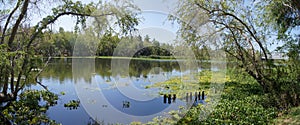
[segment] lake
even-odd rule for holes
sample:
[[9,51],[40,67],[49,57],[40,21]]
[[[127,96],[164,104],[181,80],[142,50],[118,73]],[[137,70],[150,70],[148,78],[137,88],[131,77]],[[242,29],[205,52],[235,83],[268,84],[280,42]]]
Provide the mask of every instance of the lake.
[[[172,93],[171,91],[163,87],[149,88],[147,87],[159,82],[163,82],[172,78],[179,77],[192,73],[188,68],[183,68],[180,63],[180,61],[172,60],[140,60],[118,59],[96,59],[78,58],[74,59],[68,58],[63,58],[61,59],[52,59],[49,64],[39,78],[42,83],[48,87],[50,91],[59,94],[58,104],[52,107],[47,111],[47,115],[52,119],[59,123],[66,124],[76,124],[80,125],[92,123],[95,120],[105,123],[118,123],[127,124],[134,121],[147,122],[158,116],[164,116],[168,112],[172,110],[178,110],[180,106],[188,108],[192,105],[193,101],[187,101],[186,98],[175,98],[180,96],[172,94],[163,96],[162,93]],[[69,102],[71,100],[80,100],[80,106],[76,109],[71,109],[64,107],[64,104]],[[197,65],[198,68],[194,69],[196,73],[211,66],[208,64],[201,67]],[[32,89],[41,89],[41,86],[27,86]],[[202,99],[200,103],[205,103]]]

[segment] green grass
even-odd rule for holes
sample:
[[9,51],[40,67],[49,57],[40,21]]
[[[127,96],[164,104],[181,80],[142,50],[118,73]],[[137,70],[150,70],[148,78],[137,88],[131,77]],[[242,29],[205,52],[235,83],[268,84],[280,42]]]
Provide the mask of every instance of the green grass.
[[274,118],[273,124],[282,125],[300,125],[300,107],[293,107],[295,108],[291,108],[286,114],[284,114],[281,116],[275,119]]
[[[214,75],[214,77],[218,77],[218,79],[215,79],[212,81],[222,84],[227,80],[227,81],[231,81],[229,77],[221,78],[224,74],[225,76],[224,72],[213,72],[205,70],[198,74],[196,74],[194,75],[198,78],[198,82],[184,82],[185,80],[189,81],[190,76],[186,76],[174,78],[168,80],[164,82],[162,82],[156,83],[150,86],[147,86],[145,87],[146,89],[151,88],[161,88],[165,90],[169,90],[171,94],[177,94],[179,99],[185,97],[186,93],[194,92],[205,91],[205,93],[209,93],[210,87],[210,83],[212,80],[212,75]],[[160,93],[163,94],[168,94],[170,93]]]
[[[203,106],[205,105],[200,105],[191,109],[187,110],[185,117],[178,119],[178,114],[173,112],[172,110],[169,114],[173,117],[169,118],[155,118],[147,124],[212,124],[273,124],[273,119],[277,118],[279,111],[274,107],[272,107],[272,100],[269,99],[267,94],[264,94],[262,89],[258,83],[253,79],[245,73],[228,70],[226,78],[214,80],[215,81],[222,82],[225,86],[222,94],[221,95],[221,99],[216,105],[214,109],[206,118],[199,122],[199,117],[203,117],[203,112],[211,111]],[[197,84],[209,95],[214,95],[208,92],[210,82],[212,78],[211,76],[212,72],[210,71],[205,71],[198,74],[199,80]],[[169,86],[170,89],[179,90],[180,92],[180,89],[173,87],[182,84],[178,78],[174,78],[166,82],[154,84],[152,87]],[[214,103],[209,97],[205,101]],[[193,86],[191,88],[197,88]]]

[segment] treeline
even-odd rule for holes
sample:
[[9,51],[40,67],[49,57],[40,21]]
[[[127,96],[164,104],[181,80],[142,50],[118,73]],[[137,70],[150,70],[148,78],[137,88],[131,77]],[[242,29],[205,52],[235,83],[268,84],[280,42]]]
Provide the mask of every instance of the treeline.
[[[92,48],[96,47],[93,55],[100,56],[114,56],[114,52],[119,53],[116,55],[121,56],[146,57],[155,58],[170,58],[177,53],[184,52],[186,48],[183,48],[178,45],[174,45],[155,40],[154,38],[151,38],[147,35],[143,37],[141,36],[126,36],[120,37],[111,33],[106,33],[99,38],[96,39],[96,45],[90,43],[83,40],[78,40],[76,41],[78,34],[74,32],[66,31],[60,27],[58,32],[45,32],[39,39],[39,41],[35,48],[36,53],[45,57],[51,56],[54,57],[68,57],[73,56],[73,51],[75,42],[81,42],[82,45],[88,48]],[[208,53],[209,47],[203,46],[201,47],[192,47],[192,48],[197,59],[202,59],[207,60],[210,58]],[[116,50],[117,46],[120,50]],[[91,39],[90,37],[85,39]],[[121,51],[123,52],[117,52]]]

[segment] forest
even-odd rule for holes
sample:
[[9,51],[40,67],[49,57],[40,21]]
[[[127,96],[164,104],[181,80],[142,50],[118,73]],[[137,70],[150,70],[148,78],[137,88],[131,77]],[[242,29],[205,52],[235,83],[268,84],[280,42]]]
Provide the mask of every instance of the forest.
[[[138,48],[144,48],[135,53],[133,57],[158,58],[171,58],[172,53],[176,53],[176,51],[183,51],[177,46],[181,46],[179,45],[173,44],[165,42],[155,40],[155,38],[152,39],[147,35],[143,37],[139,35],[137,36],[127,36],[119,37],[118,35],[114,35],[110,32],[106,32],[102,37],[98,39],[97,43],[98,47],[96,48],[96,52],[94,52],[94,56],[113,56],[114,48],[115,50],[117,46],[121,40],[130,39],[136,39],[129,43],[130,45],[128,51],[137,49]],[[51,32],[47,32],[43,33],[42,39],[40,39],[39,44],[36,45],[36,53],[44,57],[72,57],[73,51],[77,36],[75,32],[65,31],[61,26],[56,33]],[[202,60],[208,60],[208,51],[209,47],[204,45],[201,47],[194,47],[193,50],[197,59]],[[83,44],[88,47],[93,45]],[[146,45],[152,45],[149,47],[143,47]],[[125,51],[124,56],[127,55]],[[78,41],[81,42],[86,42],[84,41]]]

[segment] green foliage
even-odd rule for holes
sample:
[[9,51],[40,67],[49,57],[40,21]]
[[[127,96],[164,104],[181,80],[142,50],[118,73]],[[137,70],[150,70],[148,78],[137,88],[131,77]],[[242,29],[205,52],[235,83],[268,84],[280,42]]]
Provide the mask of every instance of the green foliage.
[[65,32],[63,28],[60,28],[59,32],[57,33],[46,32],[38,39],[39,43],[37,46],[35,50],[36,54],[46,56],[44,57],[53,56],[71,56],[73,52],[73,49],[77,36],[74,32],[66,31]]
[[65,92],[61,91],[63,92],[60,92],[61,95],[65,95]]
[[64,103],[64,107],[66,107],[70,109],[70,110],[73,109],[77,109],[79,107],[80,101],[78,100],[72,100],[67,103],[65,105]]
[[[151,122],[146,124],[251,124],[255,123],[260,124],[266,124],[270,123],[273,119],[277,117],[278,112],[277,108],[272,105],[272,100],[269,100],[268,95],[264,94],[259,84],[251,77],[244,72],[236,70],[230,69],[226,74],[230,76],[226,79],[225,86],[221,101],[219,101],[217,105],[210,114],[206,117],[204,117],[205,113],[210,109],[205,109],[203,105],[199,105],[188,110],[182,119],[178,116],[183,116],[182,114],[177,111],[172,111],[168,113],[172,116],[169,118],[156,118]],[[201,73],[202,75],[205,74],[202,79],[199,79],[199,81],[210,81],[210,71],[206,71]],[[199,82],[200,86],[208,84],[205,82]],[[210,88],[201,87],[206,91]],[[207,102],[210,99],[206,99]],[[236,73],[240,72],[240,74]]]
[[131,31],[136,31],[137,29],[136,30],[135,26],[138,25],[139,21],[137,18],[132,18],[136,16],[137,15],[133,16],[125,14],[125,16],[120,19],[118,24],[119,24],[122,29],[121,29],[123,33],[127,34],[128,31],[130,31],[129,33],[131,33]]
[[[160,44],[157,40],[149,41],[145,41],[133,36],[127,37],[120,37],[110,32],[106,32],[99,38],[95,36],[87,36],[83,38],[86,40],[77,40],[77,44],[79,44],[90,49],[87,50],[94,50],[89,53],[99,56],[113,56],[115,50],[117,46],[122,47],[122,45],[127,48],[128,52],[124,52],[124,56],[128,56],[131,51],[129,50],[133,50],[142,49],[135,53],[134,57],[141,57],[159,59],[169,59],[174,57],[171,57],[171,52],[174,48],[173,46],[165,43]],[[75,42],[78,37],[76,33],[68,31],[64,31],[64,29],[60,28],[59,32],[55,33],[45,32],[39,39],[39,43],[35,50],[36,53],[45,57],[52,56],[57,57],[68,56],[72,56],[73,52],[73,48],[75,44]],[[134,41],[130,41],[129,40],[130,44],[119,44],[121,41],[123,42],[128,39],[132,39],[129,37],[133,37]],[[152,44],[156,46],[153,46],[144,48],[144,46],[147,46],[148,44]],[[93,32],[92,29],[84,31],[87,32],[91,32],[87,34],[90,34]],[[94,41],[94,40],[98,42],[92,43],[86,41]]]
[[280,118],[274,119],[273,124],[281,125],[285,125],[290,124],[296,125],[300,124],[300,107],[294,107],[296,108],[291,108],[289,111],[284,114],[280,114],[283,116],[278,117]]
[[[298,26],[300,25],[300,17],[299,13],[300,7],[299,1],[293,0],[271,0],[273,1],[268,0],[264,2],[260,2],[255,6],[257,6],[262,9],[261,10],[265,12],[265,13],[262,14],[265,24],[266,25],[271,25],[274,30],[278,33],[277,36],[277,38],[281,39],[286,37],[287,34],[288,36],[290,32]],[[299,36],[299,33],[295,33],[298,34]]]
[[215,124],[233,123],[234,124],[249,124],[253,123],[266,124],[271,120],[276,117],[277,113],[277,112],[276,108],[272,107],[267,107],[266,102],[267,104],[268,98],[264,95],[260,86],[254,83],[248,83],[244,84],[232,82],[227,82],[226,85],[225,91],[227,92],[222,95],[222,100],[221,100],[216,108],[204,122],[207,122]]
[[[45,17],[39,22],[30,26],[32,17],[37,18],[38,11],[44,11],[44,8],[40,6],[40,3],[49,4],[44,1],[19,0],[17,1],[1,1],[0,4],[7,4],[7,7],[1,8],[0,13],[1,14],[0,19],[1,24],[0,29],[0,104],[1,102],[0,111],[1,111],[0,124],[7,124],[8,121],[12,121],[15,124],[54,124],[54,122],[47,117],[46,112],[50,106],[56,105],[57,95],[47,91],[24,90],[25,85],[38,83],[44,87],[38,80],[40,72],[33,72],[33,69],[37,68],[42,69],[44,62],[40,55],[47,56],[70,56],[72,53],[75,40],[78,32],[87,28],[85,24],[87,17],[91,16],[100,18],[105,20],[105,23],[99,25],[104,26],[103,31],[111,29],[110,25],[106,22],[112,21],[107,16],[111,16],[115,18],[116,23],[122,31],[123,34],[131,32],[138,23],[137,15],[138,9],[129,1],[117,1],[110,3],[100,1],[96,3],[83,4],[81,1],[64,0],[59,4],[53,4],[50,14]],[[53,33],[49,25],[54,23],[59,18],[68,15],[72,16],[76,18],[76,25],[75,27],[76,33],[71,32],[67,32],[62,29],[60,29],[59,33]],[[75,101],[65,106],[77,107],[79,106],[79,102]],[[94,11],[99,9],[98,15],[93,15]],[[32,7],[37,8],[39,9],[32,9]]]
[[[20,94],[18,100],[14,101],[11,102],[7,104],[7,108],[3,109],[1,112],[7,119],[11,121],[15,124],[40,124],[44,123],[49,124],[55,124],[55,121],[51,120],[47,117],[46,112],[49,108],[49,107],[53,106],[57,104],[58,97],[57,95],[47,91],[41,90],[42,91],[32,90],[26,90]],[[5,124],[4,119],[4,117],[1,117],[0,124]]]
[[[194,51],[199,47],[212,44],[220,45],[222,49],[226,52],[229,57],[230,61],[236,61],[238,66],[257,81],[261,86],[265,94],[268,94],[270,99],[274,101],[279,109],[287,109],[287,108],[300,105],[299,97],[299,77],[300,70],[299,65],[299,37],[297,32],[292,33],[291,31],[297,31],[296,27],[299,25],[299,2],[292,0],[259,1],[233,1],[235,0],[222,1],[186,0],[188,1],[180,1],[179,6],[176,12],[176,16],[170,16],[171,21],[172,20],[178,21],[181,26],[178,34],[182,36],[191,46],[195,46]],[[276,52],[281,52],[288,57],[288,61],[274,61],[270,56],[271,51],[268,46],[273,45],[281,42],[285,45],[279,47]],[[208,24],[214,31],[213,33],[209,33],[209,35],[201,34],[201,26]],[[223,39],[219,44],[212,42],[211,37],[215,35],[219,33],[219,37]],[[274,33],[278,33],[276,36],[282,41],[276,41],[273,36]]]

